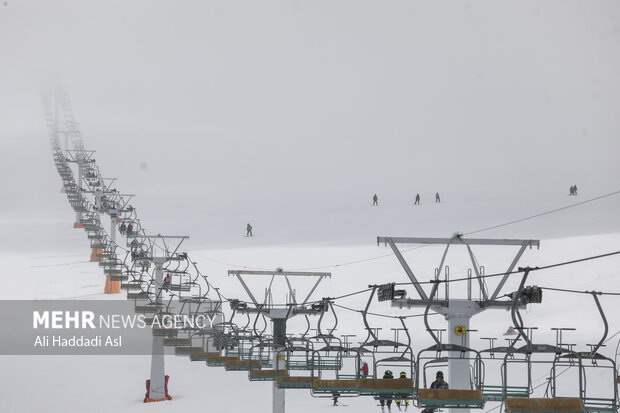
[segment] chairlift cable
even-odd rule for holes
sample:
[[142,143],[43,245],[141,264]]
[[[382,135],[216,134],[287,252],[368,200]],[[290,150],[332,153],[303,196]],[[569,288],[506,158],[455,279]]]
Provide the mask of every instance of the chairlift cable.
[[[387,318],[397,319],[410,318],[415,318],[424,317],[424,315],[422,314],[414,314],[406,316],[393,316],[384,314],[369,312],[366,314],[370,315]],[[349,311],[354,312],[360,313],[362,311],[353,308],[337,304],[332,304],[336,307],[338,307]],[[432,314],[428,314],[431,315],[441,315],[438,313],[434,313]]]
[[[539,267],[533,267],[529,269],[531,272],[549,269],[552,268],[569,265],[573,264],[607,257],[620,254],[620,251],[613,251],[613,252],[582,258],[580,259],[562,262]],[[520,269],[522,270],[516,270],[508,273],[504,272],[500,273],[488,274],[481,276],[481,278],[489,278],[502,276],[507,275],[513,275],[522,273],[526,270]],[[467,281],[470,278],[466,277],[461,278],[453,278],[447,281],[441,281],[444,282],[449,282],[447,283]],[[394,285],[411,285],[411,282],[402,282],[401,283],[397,283]],[[430,284],[434,283],[434,281],[423,281],[418,284]]]
[[550,214],[568,209],[585,204],[609,197],[620,194],[620,190],[619,190],[602,195],[592,198],[576,203],[537,214],[533,215],[523,218],[511,221],[501,224],[489,227],[484,228],[466,233],[463,235],[469,235],[502,227],[513,224]]

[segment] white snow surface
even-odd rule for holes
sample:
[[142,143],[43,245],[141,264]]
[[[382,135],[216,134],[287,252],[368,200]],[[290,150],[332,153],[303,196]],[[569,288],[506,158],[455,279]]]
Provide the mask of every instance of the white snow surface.
[[[209,367],[200,362],[190,362],[187,357],[166,357],[166,370],[170,377],[169,389],[174,401],[143,405],[144,383],[149,374],[150,359],[146,356],[94,357],[1,356],[0,410],[4,412],[113,412],[207,410],[221,412],[271,412],[271,383],[249,382],[245,373]],[[235,247],[223,249],[203,248],[188,243],[184,248],[226,297],[247,299],[238,282],[226,273],[227,269],[281,267],[288,269],[331,271],[332,277],[321,284],[314,297],[335,297],[366,288],[370,284],[407,281],[406,275],[388,247],[377,246],[373,237],[365,243],[332,243],[326,236],[324,242],[289,245],[253,245],[254,239],[240,236]],[[71,229],[71,214],[60,213],[47,219],[23,219],[18,229],[8,220],[0,224],[21,251],[3,248],[0,255],[3,265],[1,299],[77,299],[81,300],[124,299],[124,293],[113,297],[102,294],[104,278],[99,266],[88,261],[90,251],[83,231]],[[544,229],[549,236],[542,239],[540,249],[526,250],[519,265],[541,266],[609,252],[620,249],[620,229],[617,224],[618,199],[611,198],[506,227],[501,230],[502,237],[522,236],[530,228]],[[585,350],[585,343],[597,343],[604,328],[591,296],[545,291],[542,304],[530,306],[524,314],[526,326],[539,327],[534,336],[536,342],[553,344],[555,337],[550,327],[577,327],[568,340]],[[620,291],[617,256],[531,273],[527,284],[581,290]],[[472,346],[481,349],[488,347],[480,337],[499,336],[512,324],[508,311],[489,310],[473,319]],[[462,206],[447,202],[440,205],[425,205],[426,210],[406,212],[412,214],[427,214],[415,231],[412,227],[400,234],[380,233],[376,235],[425,236],[447,217],[458,214]],[[403,253],[421,281],[431,279],[443,252],[440,247],[423,247]],[[476,247],[473,252],[488,274],[505,270],[517,249],[510,247]],[[313,398],[307,390],[287,391],[287,411],[303,413],[332,408],[330,399]],[[358,334],[357,341],[364,339],[361,314],[338,308],[338,334]],[[359,207],[359,223],[388,221],[395,227],[402,215],[381,208]],[[420,317],[407,320],[413,339],[414,354],[432,344]],[[370,397],[342,398],[339,410],[354,412],[376,412],[379,408]],[[600,300],[607,313],[611,335],[620,329],[620,316],[615,310],[619,297],[604,296]],[[464,252],[456,247],[448,260],[451,278],[462,276],[469,267]],[[370,311],[390,315],[419,314],[421,310],[398,310],[374,299]],[[607,233],[585,235],[588,225],[579,224],[593,219],[610,223]],[[370,317],[371,326],[383,327],[382,338],[392,338],[389,328],[398,326],[396,320]],[[369,296],[365,293],[335,301],[341,305],[360,310]],[[505,222],[508,212],[492,208],[483,216],[487,226]],[[558,233],[564,235],[568,219],[575,221],[572,237],[553,237],[553,223],[558,226]],[[557,196],[554,207],[558,207],[582,200]],[[430,318],[432,328],[445,328],[447,324],[439,315]],[[303,325],[294,318],[289,324],[288,332],[302,332]],[[613,358],[617,336],[601,352]],[[503,291],[510,292],[516,288],[519,278],[512,276]],[[535,384],[544,383],[545,371],[534,371]],[[463,289],[455,286],[450,291],[452,297],[463,296]],[[267,285],[257,281],[249,284],[259,292]],[[50,200],[52,204],[66,202],[62,194]],[[610,381],[598,376],[589,383],[600,381],[609,387]],[[497,231],[478,233],[476,237],[496,235]],[[489,287],[493,288],[498,279],[488,279]],[[415,296],[412,286],[407,286],[408,296]],[[307,291],[307,285],[298,284],[298,291]],[[542,204],[553,205],[554,199],[546,199]],[[485,411],[498,405],[488,402]],[[523,217],[512,210],[514,220]],[[376,259],[333,267],[370,258]],[[326,323],[327,327],[334,325],[331,317]],[[487,378],[495,374],[487,370]]]

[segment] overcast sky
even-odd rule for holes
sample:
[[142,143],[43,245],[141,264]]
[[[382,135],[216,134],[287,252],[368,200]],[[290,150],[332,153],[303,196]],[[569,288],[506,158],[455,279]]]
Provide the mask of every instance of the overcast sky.
[[286,225],[313,215],[369,203],[373,192],[390,205],[410,205],[417,191],[427,199],[439,190],[447,199],[486,198],[563,193],[575,182],[591,196],[619,189],[620,170],[620,3],[616,1],[256,1],[5,1],[0,6],[0,165],[3,218],[21,214],[45,215],[46,202],[57,192],[59,181],[53,168],[38,91],[60,80],[69,95],[88,148],[97,150],[96,159],[108,176],[117,176],[121,190],[137,194],[135,203],[151,221],[207,220],[217,234],[269,215],[272,223]]

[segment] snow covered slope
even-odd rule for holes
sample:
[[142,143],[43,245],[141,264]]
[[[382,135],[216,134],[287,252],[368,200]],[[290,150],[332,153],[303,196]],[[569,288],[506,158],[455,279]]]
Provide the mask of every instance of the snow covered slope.
[[[0,359],[3,372],[0,382],[3,396],[0,402],[3,411],[18,412],[56,411],[60,412],[109,411],[125,412],[158,410],[175,411],[207,408],[224,412],[244,410],[267,412],[271,411],[270,384],[249,382],[245,373],[227,372],[179,357],[167,357],[167,372],[171,376],[170,389],[175,401],[147,406],[140,403],[149,369],[149,357],[4,357]],[[332,271],[332,278],[325,281],[317,292],[315,297],[336,296],[363,289],[369,284],[389,282],[407,282],[406,276],[389,250],[371,241],[366,245],[251,246],[251,240],[240,239],[247,246],[227,249],[189,250],[200,266],[227,297],[246,298],[234,279],[226,275],[226,270],[238,268],[224,263],[257,268],[305,269],[328,266],[320,271]],[[59,240],[35,251],[3,251],[2,299],[123,299],[103,295],[103,277],[98,266],[88,262],[88,244],[82,232],[71,228],[68,223],[31,222],[14,235],[26,238],[40,235]],[[534,337],[542,342],[554,343],[551,327],[577,327],[569,340],[580,345],[598,342],[603,326],[591,297],[545,291],[543,304],[531,306],[525,315],[527,325],[539,327]],[[618,256],[589,262],[532,273],[527,284],[581,290],[600,290],[620,292],[620,279],[617,274]],[[521,265],[542,266],[620,249],[620,232],[597,235],[542,239],[540,250],[528,250],[521,261]],[[508,312],[491,310],[474,318],[471,326],[479,331],[471,338],[474,347],[483,348],[488,344],[479,337],[500,336],[511,323]],[[430,279],[443,251],[432,246],[404,253],[421,280]],[[289,411],[302,413],[331,408],[329,399],[314,399],[304,390],[287,392],[287,406]],[[492,248],[488,251],[475,249],[479,262],[491,273],[504,270],[515,251]],[[359,313],[339,309],[339,334],[356,334],[362,339],[363,327]],[[415,352],[429,345],[431,341],[420,319],[411,319],[408,324],[413,336]],[[371,398],[342,400],[341,410],[372,413],[378,409]],[[617,297],[601,297],[609,318],[611,334],[620,330],[620,316],[613,310],[617,305]],[[420,311],[392,309],[388,303],[373,302],[371,311],[394,315],[411,314]],[[346,307],[361,308],[368,296],[361,294],[336,302]],[[451,268],[451,278],[463,274],[467,268],[457,252]],[[616,209],[591,204],[602,221],[606,215],[613,221]],[[370,321],[388,331],[394,321],[377,318]],[[438,316],[431,320],[433,328],[445,328],[445,322]],[[617,338],[609,342],[603,353],[612,356]],[[509,282],[505,291],[512,291],[519,280],[515,276]],[[447,202],[441,206],[447,215],[454,206]],[[368,220],[382,211],[367,209]],[[292,322],[289,332],[302,327]],[[375,259],[348,265],[332,266],[369,259]],[[545,374],[534,375],[542,384]],[[583,206],[583,219],[589,206]],[[403,235],[427,235],[415,232]],[[455,289],[450,294],[463,294]]]

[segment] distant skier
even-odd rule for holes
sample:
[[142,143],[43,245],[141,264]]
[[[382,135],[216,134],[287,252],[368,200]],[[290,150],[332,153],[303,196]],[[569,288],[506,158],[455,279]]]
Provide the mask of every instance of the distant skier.
[[372,200],[373,200],[373,204],[371,205],[375,206],[378,206],[378,198],[377,194],[374,194]]
[[573,185],[574,193],[574,195],[577,195],[577,185],[575,185],[577,184]]
[[252,227],[249,222],[246,227],[246,237],[251,237],[253,236],[252,231]]
[[437,192],[435,196],[435,202],[438,203],[440,202],[440,196],[438,192]]
[[[388,410],[392,411],[391,410],[392,398],[388,399],[380,398],[379,400],[383,411],[385,404],[387,404]],[[391,371],[390,370],[386,370],[384,374],[383,379],[393,379],[393,375]]]
[[569,193],[569,195],[574,195],[574,186],[571,185]]
[[415,199],[414,205],[419,205],[420,203],[420,197],[419,193],[417,193]]

